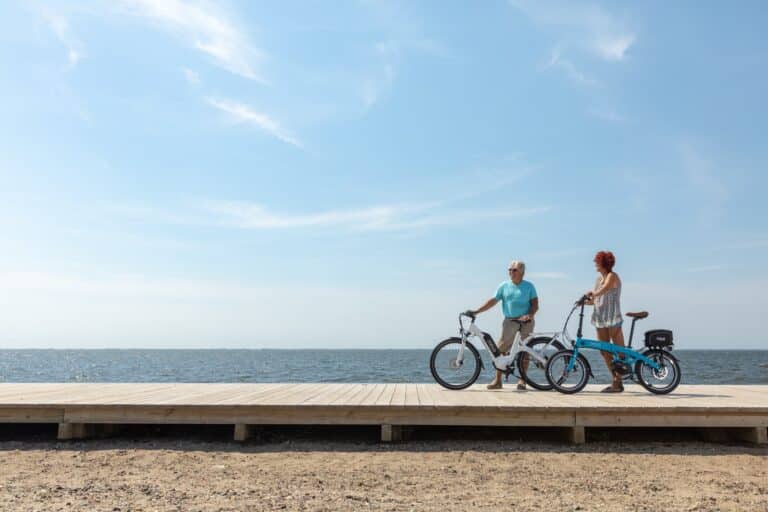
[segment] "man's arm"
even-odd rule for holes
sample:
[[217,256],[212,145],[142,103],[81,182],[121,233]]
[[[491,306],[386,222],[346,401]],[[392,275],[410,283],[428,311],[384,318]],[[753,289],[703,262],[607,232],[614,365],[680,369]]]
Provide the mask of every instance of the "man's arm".
[[473,311],[474,314],[478,314],[488,310],[495,306],[499,301],[494,297],[485,302],[481,307],[476,310]]

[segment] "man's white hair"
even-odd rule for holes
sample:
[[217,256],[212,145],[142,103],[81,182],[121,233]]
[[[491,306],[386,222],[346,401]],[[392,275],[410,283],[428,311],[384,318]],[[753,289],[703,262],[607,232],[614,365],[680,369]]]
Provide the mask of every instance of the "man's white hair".
[[513,260],[510,264],[510,268],[511,268],[515,267],[519,269],[521,273],[521,277],[524,276],[526,266],[524,262],[520,260]]

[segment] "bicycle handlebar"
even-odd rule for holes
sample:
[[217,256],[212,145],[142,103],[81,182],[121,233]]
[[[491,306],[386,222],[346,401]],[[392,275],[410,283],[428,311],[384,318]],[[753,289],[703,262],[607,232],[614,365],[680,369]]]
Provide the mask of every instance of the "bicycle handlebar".
[[581,297],[581,298],[577,300],[575,304],[578,306],[584,305],[589,299],[590,301],[590,296],[587,294],[586,294]]

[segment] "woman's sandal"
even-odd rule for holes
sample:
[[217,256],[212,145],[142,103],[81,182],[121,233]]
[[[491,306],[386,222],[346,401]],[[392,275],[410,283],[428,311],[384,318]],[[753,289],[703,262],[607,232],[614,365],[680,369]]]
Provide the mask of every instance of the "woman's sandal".
[[618,388],[613,386],[613,385],[608,386],[601,390],[601,393],[619,393],[624,391],[624,389],[623,384],[619,384]]

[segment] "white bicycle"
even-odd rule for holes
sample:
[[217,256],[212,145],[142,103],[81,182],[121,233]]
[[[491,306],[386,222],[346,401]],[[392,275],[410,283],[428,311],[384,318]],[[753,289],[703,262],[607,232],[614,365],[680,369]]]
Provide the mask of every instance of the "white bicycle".
[[[509,353],[503,355],[499,350],[491,335],[479,329],[475,322],[475,315],[466,312],[459,315],[460,337],[451,337],[439,343],[432,352],[430,359],[430,370],[435,380],[446,389],[459,390],[471,386],[478,378],[484,366],[479,351],[469,339],[480,340],[491,356],[493,366],[504,373],[507,379],[518,370],[521,378],[535,389],[550,391],[553,387],[546,378],[546,368],[549,357],[566,347],[572,347],[572,342],[564,327],[563,332],[533,333],[523,341],[518,333]],[[469,318],[470,322],[466,329],[463,323],[463,317]],[[520,324],[527,323],[516,320]]]

